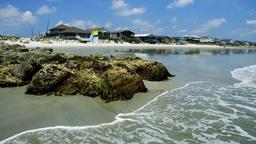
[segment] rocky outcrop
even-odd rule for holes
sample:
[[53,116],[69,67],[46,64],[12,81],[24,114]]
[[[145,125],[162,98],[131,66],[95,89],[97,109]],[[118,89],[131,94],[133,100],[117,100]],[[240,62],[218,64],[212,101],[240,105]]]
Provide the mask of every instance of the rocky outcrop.
[[109,57],[97,55],[85,56],[81,56],[59,53],[55,53],[50,49],[36,48],[38,49],[28,49],[22,46],[18,45],[13,46],[0,44],[0,51],[1,55],[0,60],[0,87],[8,87],[28,85],[26,92],[28,94],[38,95],[51,94],[59,96],[68,95],[82,95],[92,97],[98,96],[107,102],[119,100],[125,100],[130,99],[138,92],[146,92],[147,90],[142,80],[157,81],[166,80],[174,75],[170,74],[164,65],[155,61],[144,60],[137,57],[115,57],[113,56]]
[[53,92],[55,89],[57,87],[62,84],[65,80],[69,78],[72,73],[70,70],[64,67],[63,66],[50,64],[51,65],[47,65],[33,76],[33,78],[31,82],[27,87],[26,93],[29,94],[39,95],[46,94]]
[[14,87],[21,86],[23,85],[23,81],[14,75],[12,74],[13,68],[12,70],[12,66],[7,66],[0,69],[0,87]]

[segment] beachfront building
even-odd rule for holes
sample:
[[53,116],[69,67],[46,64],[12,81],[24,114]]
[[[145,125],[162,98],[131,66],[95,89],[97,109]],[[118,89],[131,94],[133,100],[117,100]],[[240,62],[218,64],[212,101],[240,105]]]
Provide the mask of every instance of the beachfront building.
[[130,42],[130,43],[134,41],[135,39],[135,33],[129,30],[115,30],[117,31],[112,31],[110,35],[111,39],[115,40],[116,41],[121,41]]
[[200,43],[200,37],[199,37],[195,35],[185,35],[184,38],[187,43],[198,44]]
[[86,34],[85,30],[77,28],[72,26],[68,26],[63,24],[56,26],[51,29],[50,29],[48,33],[46,33],[46,36],[51,37],[64,39],[73,40],[71,39],[76,39],[76,36],[79,36],[84,38],[86,35]]
[[183,37],[172,37],[173,41],[178,45],[183,45],[187,44],[186,39]]
[[145,43],[154,44],[158,43],[157,42],[156,37],[152,34],[135,34],[135,38],[139,39],[140,40]]
[[233,43],[232,39],[221,39],[220,41],[220,45],[232,45]]
[[92,33],[92,31],[96,29],[98,32],[98,36],[100,40],[109,40],[110,38],[110,34],[109,30],[105,29],[107,28],[102,27],[98,27],[94,28],[86,29],[85,32],[87,34],[85,34],[88,39],[91,35]]
[[166,44],[170,44],[172,42],[172,38],[168,36],[155,36],[156,39],[158,43]]
[[205,44],[214,44],[215,43],[214,38],[215,37],[204,36],[202,37],[200,37],[200,43]]

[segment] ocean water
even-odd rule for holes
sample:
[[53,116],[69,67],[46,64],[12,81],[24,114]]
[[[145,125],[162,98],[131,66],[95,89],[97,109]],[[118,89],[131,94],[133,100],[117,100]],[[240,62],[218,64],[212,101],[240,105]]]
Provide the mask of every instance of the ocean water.
[[164,53],[137,51],[132,51],[128,52],[122,52],[126,55],[133,54],[144,58],[157,60],[163,63],[178,76],[168,82],[170,83],[176,83],[184,86],[172,90],[168,90],[157,96],[149,102],[135,111],[127,113],[119,113],[112,122],[95,125],[77,126],[60,126],[48,127],[25,131],[8,138],[0,142],[1,143],[25,143],[82,143],[119,143],[179,143],[183,144],[190,143],[237,143],[252,144],[256,143],[256,58],[254,54],[240,53],[229,52],[224,54],[220,53],[211,55],[202,51],[187,55],[188,54]]

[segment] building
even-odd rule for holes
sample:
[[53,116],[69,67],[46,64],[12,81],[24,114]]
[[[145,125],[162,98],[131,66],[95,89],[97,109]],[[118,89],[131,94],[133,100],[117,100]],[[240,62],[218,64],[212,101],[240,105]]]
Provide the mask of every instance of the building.
[[187,43],[198,44],[200,43],[200,37],[199,37],[195,35],[185,35],[184,38]]
[[56,26],[49,30],[49,31],[46,35],[46,36],[51,37],[53,37],[65,39],[76,39],[76,36],[79,36],[83,38],[86,36],[86,31],[72,26],[69,26],[63,24]]
[[184,37],[172,37],[172,38],[177,45],[183,45],[187,44],[187,43]]
[[221,39],[220,41],[220,45],[232,45],[233,43],[232,39]]
[[110,39],[121,41],[130,42],[130,43],[134,41],[135,37],[135,33],[129,30],[115,30],[117,31],[112,31],[110,37],[112,38]]
[[214,44],[215,42],[214,37],[204,36],[202,37],[200,37],[200,43],[205,44]]
[[170,44],[172,42],[172,38],[168,36],[155,36],[155,37],[158,42],[159,43],[166,44]]
[[140,39],[142,42],[152,44],[156,44],[157,42],[156,37],[152,34],[135,34],[135,38]]
[[109,30],[108,30],[103,27],[97,27],[99,28],[94,28],[86,29],[85,32],[87,34],[85,34],[88,39],[91,35],[93,29],[97,29],[100,41],[101,40],[109,40],[110,38],[110,34]]

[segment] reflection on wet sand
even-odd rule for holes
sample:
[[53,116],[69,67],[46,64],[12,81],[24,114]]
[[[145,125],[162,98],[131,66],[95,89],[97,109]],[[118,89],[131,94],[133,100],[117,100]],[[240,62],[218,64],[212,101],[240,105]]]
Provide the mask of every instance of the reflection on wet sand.
[[256,54],[256,49],[213,49],[207,48],[209,49],[190,48],[179,48],[175,49],[134,49],[124,50],[120,50],[120,52],[137,53],[145,53],[151,55],[159,54],[166,55],[224,55],[241,54]]

